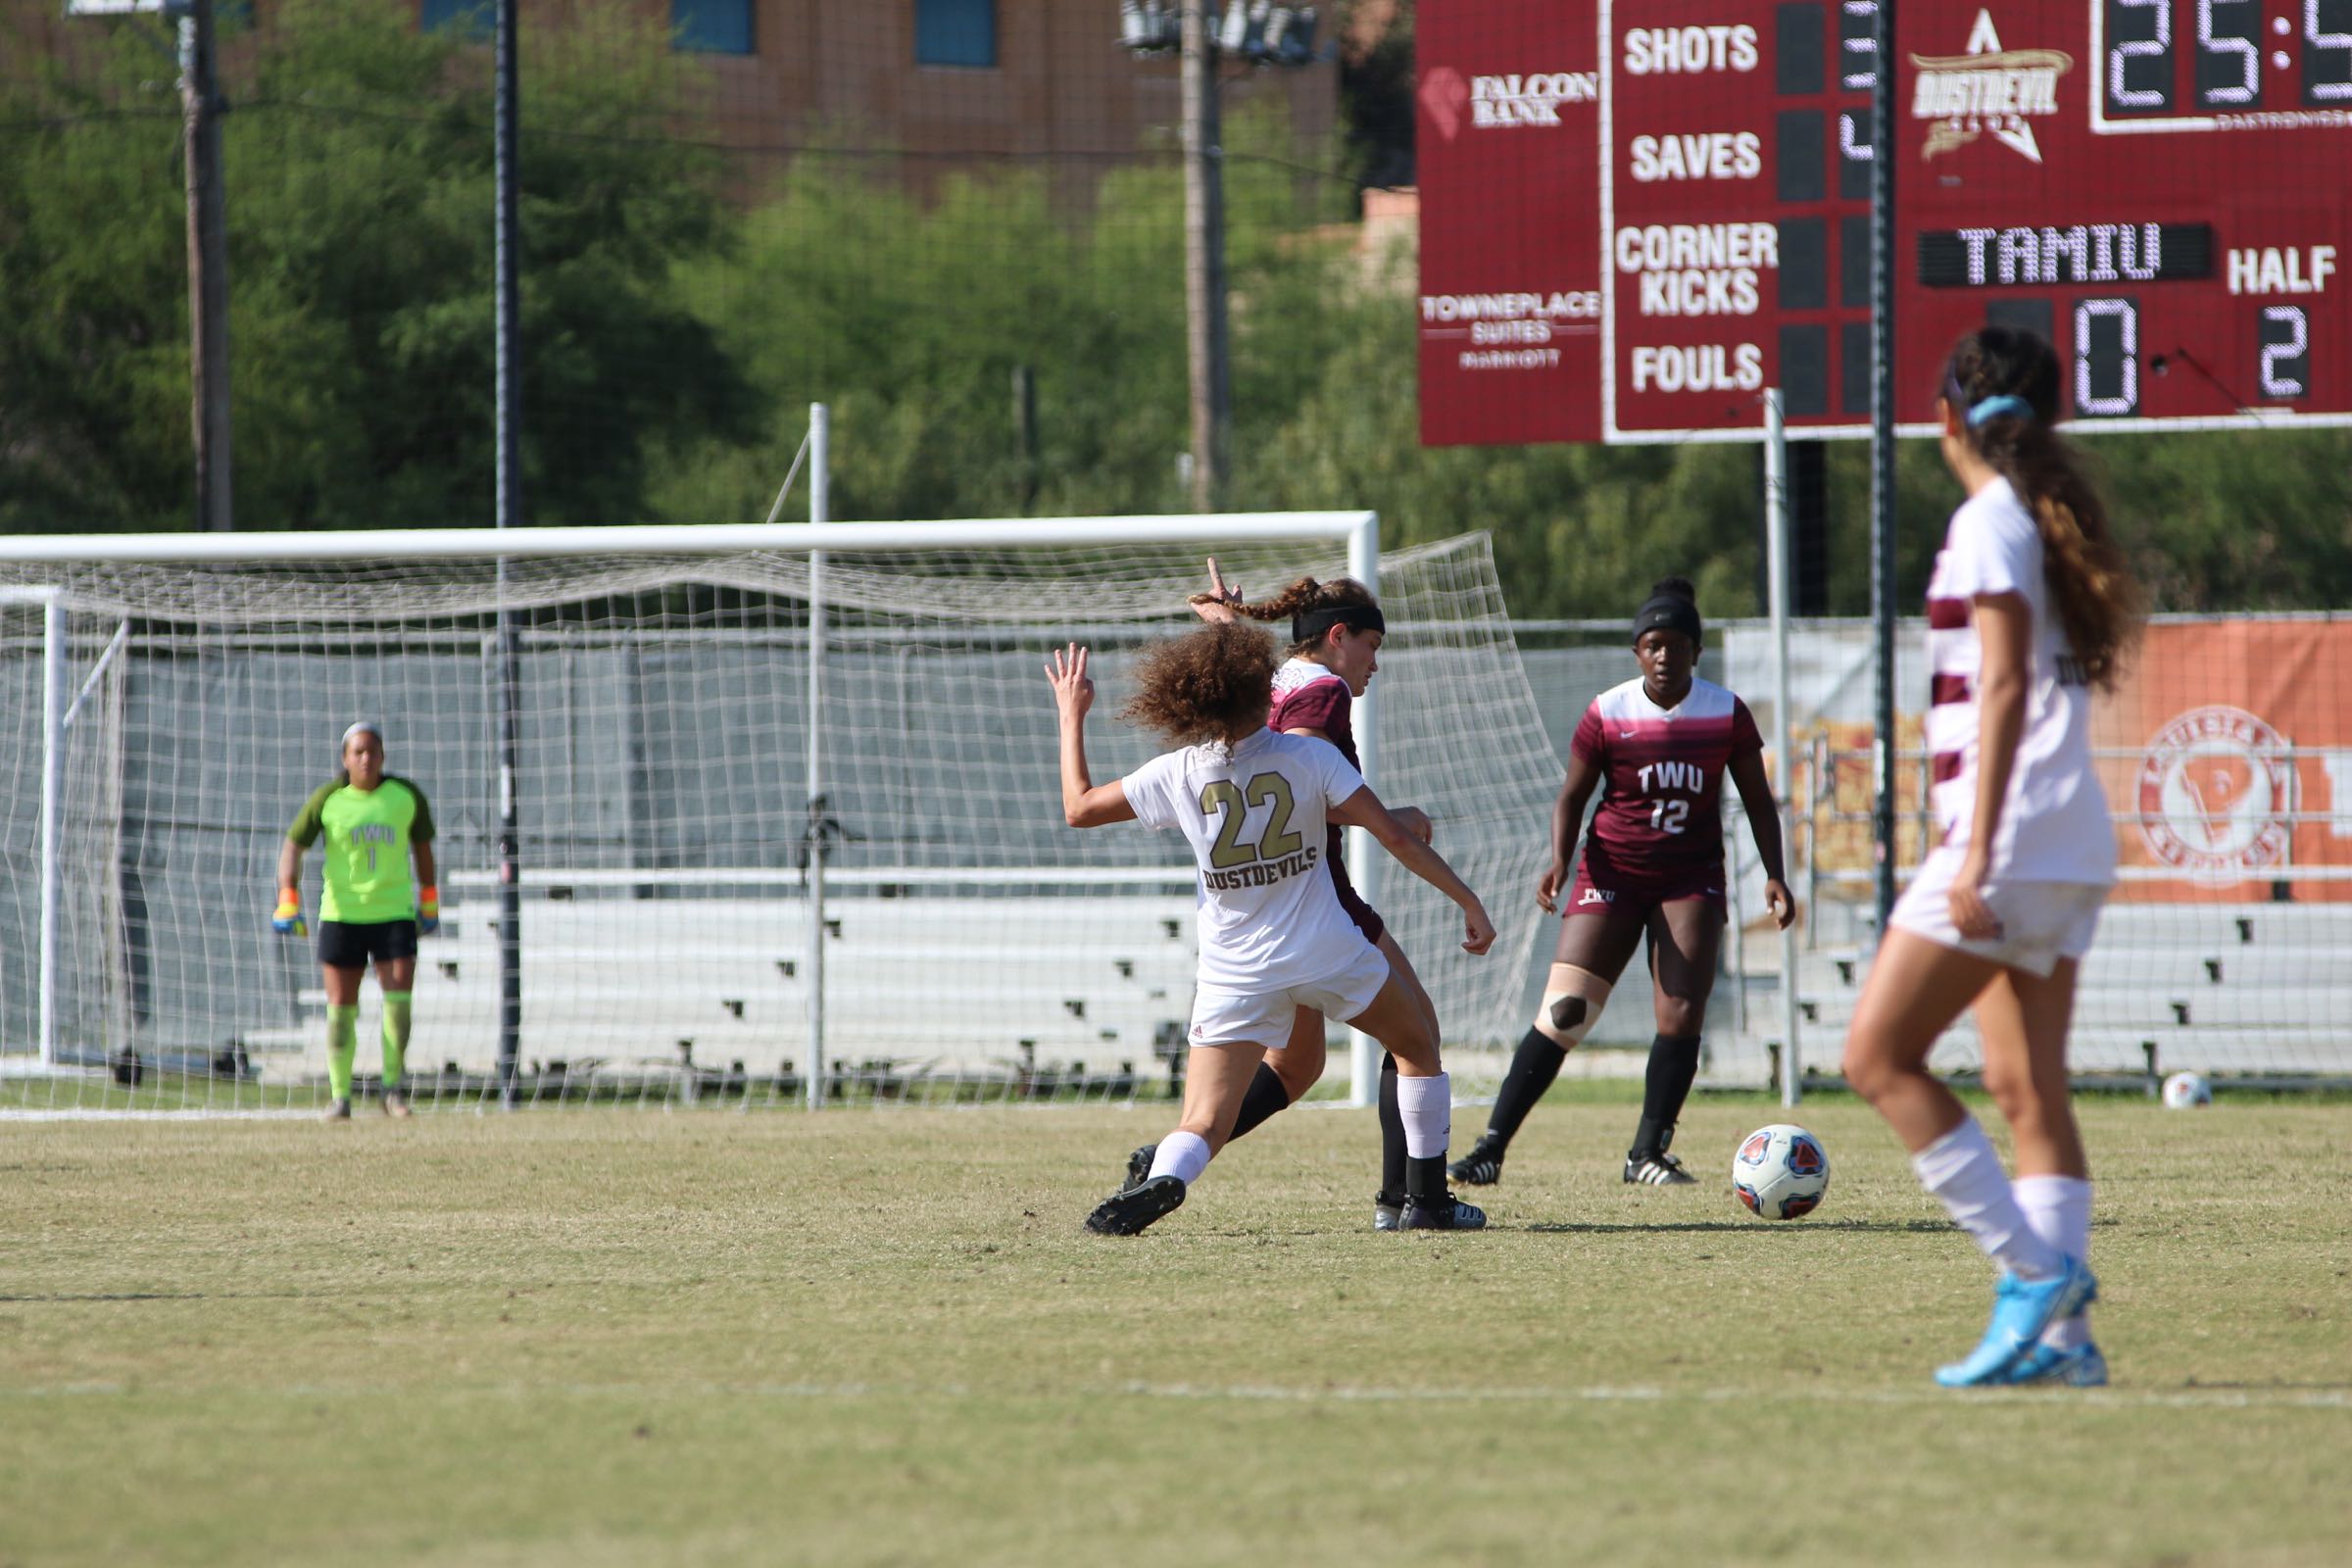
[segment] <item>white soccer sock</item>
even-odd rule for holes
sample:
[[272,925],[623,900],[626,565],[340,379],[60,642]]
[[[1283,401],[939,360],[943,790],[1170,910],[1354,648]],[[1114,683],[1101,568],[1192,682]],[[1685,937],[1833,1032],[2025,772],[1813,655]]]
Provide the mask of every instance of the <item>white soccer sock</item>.
[[1152,1180],[1165,1175],[1175,1175],[1188,1187],[1198,1180],[1210,1161],[1211,1152],[1205,1140],[1192,1133],[1180,1130],[1169,1134],[1157,1144],[1150,1174]]
[[1450,1127],[1450,1079],[1444,1071],[1431,1077],[1398,1077],[1396,1083],[1397,1104],[1404,1131],[1407,1154],[1411,1158],[1425,1158],[1446,1153]]
[[1913,1156],[1913,1165],[1925,1189],[1941,1201],[1955,1224],[1967,1233],[1989,1258],[2027,1279],[2045,1279],[2063,1271],[2061,1251],[2031,1228],[1998,1156],[1978,1121],[1966,1116],[1960,1125]]
[[[2013,1184],[2016,1200],[2034,1233],[2061,1252],[2087,1261],[2093,1185],[2086,1179],[2053,1175],[2018,1177]],[[2086,1312],[2054,1323],[2041,1338],[2054,1348],[2067,1349],[2090,1342]]]

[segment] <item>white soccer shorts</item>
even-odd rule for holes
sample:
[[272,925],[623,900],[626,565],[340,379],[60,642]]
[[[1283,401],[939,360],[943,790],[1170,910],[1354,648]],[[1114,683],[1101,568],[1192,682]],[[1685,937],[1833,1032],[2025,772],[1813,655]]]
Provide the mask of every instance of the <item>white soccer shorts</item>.
[[1345,1023],[1368,1009],[1390,977],[1390,962],[1377,948],[1365,943],[1359,956],[1342,972],[1317,982],[1269,992],[1238,992],[1200,987],[1195,996],[1189,1037],[1193,1046],[1249,1043],[1278,1051],[1289,1043],[1296,1009],[1302,1006],[1321,1012],[1328,1018]]
[[2047,979],[2060,958],[2080,960],[2089,952],[2110,888],[2089,884],[2020,880],[1986,885],[1984,900],[2002,925],[2001,935],[1991,939],[1964,939],[1951,922],[1948,896],[1965,852],[1953,846],[1932,851],[1920,873],[1900,897],[1891,914],[1891,924],[1933,942]]

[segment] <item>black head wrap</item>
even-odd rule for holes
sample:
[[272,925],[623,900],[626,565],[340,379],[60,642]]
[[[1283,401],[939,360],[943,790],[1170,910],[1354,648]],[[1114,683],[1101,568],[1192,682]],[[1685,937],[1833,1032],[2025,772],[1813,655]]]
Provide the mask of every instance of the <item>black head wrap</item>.
[[1655,593],[1643,603],[1634,618],[1633,635],[1637,642],[1645,631],[1657,628],[1679,631],[1690,638],[1694,645],[1702,642],[1702,622],[1695,604],[1689,598],[1674,593]]
[[1292,625],[1293,643],[1319,642],[1333,625],[1346,625],[1356,631],[1385,631],[1385,619],[1378,606],[1366,604],[1342,606],[1305,612],[1294,615]]

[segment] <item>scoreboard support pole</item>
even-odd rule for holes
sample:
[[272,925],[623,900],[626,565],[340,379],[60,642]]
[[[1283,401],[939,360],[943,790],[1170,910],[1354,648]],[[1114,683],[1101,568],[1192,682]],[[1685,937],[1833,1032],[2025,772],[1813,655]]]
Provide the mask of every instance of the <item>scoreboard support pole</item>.
[[[1774,755],[1776,807],[1781,823],[1785,864],[1794,849],[1793,776],[1790,732],[1792,717],[1788,620],[1790,607],[1790,500],[1783,398],[1778,387],[1763,392],[1765,423],[1764,451],[1768,594],[1774,667]],[[1799,1066],[1796,934],[1793,925],[1780,930],[1781,1103],[1791,1107],[1799,1102]]]
[[1874,759],[1877,786],[1871,821],[1875,850],[1877,939],[1883,942],[1894,900],[1896,777],[1894,673],[1895,511],[1895,296],[1897,261],[1895,234],[1896,0],[1878,0],[1875,23],[1876,69],[1872,88],[1874,155],[1870,170],[1872,487],[1872,611],[1874,626]]

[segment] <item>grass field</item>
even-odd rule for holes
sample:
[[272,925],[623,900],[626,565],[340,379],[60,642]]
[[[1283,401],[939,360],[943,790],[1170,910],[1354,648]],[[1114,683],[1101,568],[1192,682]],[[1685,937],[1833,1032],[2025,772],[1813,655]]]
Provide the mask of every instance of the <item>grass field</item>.
[[2113,1389],[1947,1396],[1927,1372],[1974,1343],[1987,1298],[1985,1265],[1919,1192],[1892,1139],[1850,1099],[1806,1106],[1835,1162],[1825,1210],[1792,1226],[1748,1220],[1717,1180],[1740,1132],[1778,1115],[1766,1102],[1701,1099],[1680,1142],[1708,1184],[1677,1193],[1618,1184],[1628,1105],[1555,1102],[1539,1112],[1489,1202],[1497,1229],[1479,1236],[1376,1236],[1368,1230],[1376,1133],[1366,1112],[1298,1110],[1234,1148],[1178,1213],[1140,1240],[1087,1237],[1077,1223],[1166,1108],[827,1114],[563,1111],[409,1122],[0,1123],[0,1563],[453,1563],[1197,1564],[2330,1563],[2352,1556],[2352,1114],[2342,1103],[2232,1102],[2186,1115],[2118,1099],[2083,1105],[2100,1179],[2095,1247]]

